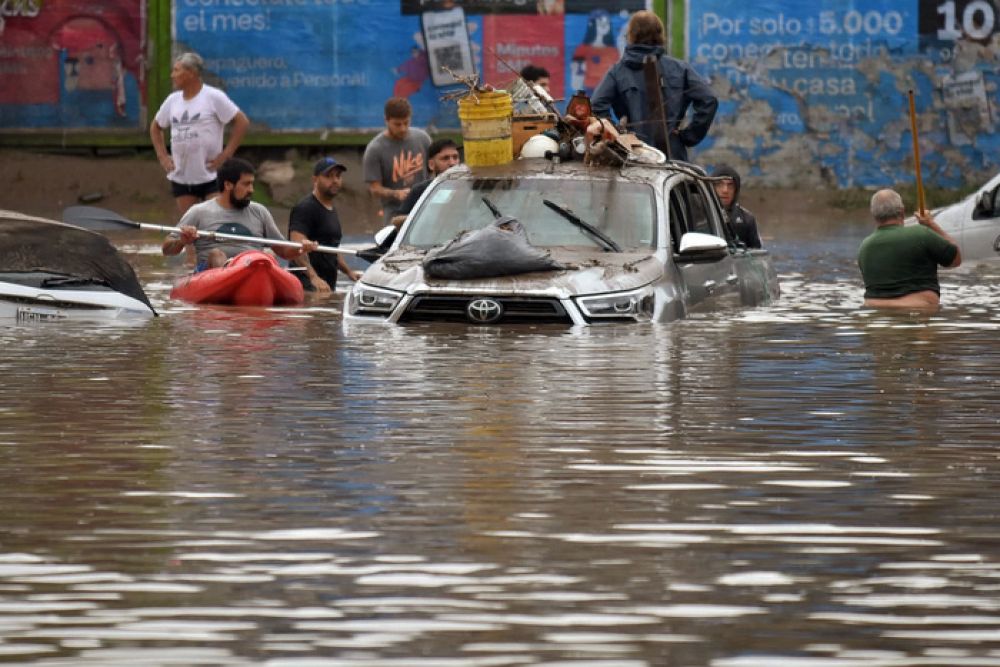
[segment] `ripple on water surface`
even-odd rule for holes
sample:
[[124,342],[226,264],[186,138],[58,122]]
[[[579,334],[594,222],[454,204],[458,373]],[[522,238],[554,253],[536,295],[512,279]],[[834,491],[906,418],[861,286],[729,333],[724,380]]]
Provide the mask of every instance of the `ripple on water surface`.
[[37,665],[616,665],[803,666],[1000,665],[1000,566],[991,489],[997,485],[996,343],[1000,271],[970,267],[942,280],[946,306],[934,316],[861,310],[862,293],[853,260],[856,240],[773,242],[784,294],[773,307],[696,316],[666,325],[568,330],[549,327],[341,327],[342,293],[298,310],[195,309],[166,300],[172,272],[153,255],[136,255],[162,317],[139,326],[19,326],[0,328],[0,482],[0,660]]

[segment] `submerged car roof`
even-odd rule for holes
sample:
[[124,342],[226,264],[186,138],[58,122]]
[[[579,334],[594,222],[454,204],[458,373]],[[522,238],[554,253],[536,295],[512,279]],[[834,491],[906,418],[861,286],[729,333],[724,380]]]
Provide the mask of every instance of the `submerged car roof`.
[[677,174],[687,174],[699,177],[705,177],[706,173],[700,166],[689,163],[676,161],[658,165],[633,163],[623,166],[588,165],[578,160],[557,163],[543,158],[517,159],[503,165],[484,167],[471,167],[465,164],[456,165],[443,174],[444,179],[490,178],[495,179],[534,177],[559,179],[572,178],[603,180],[614,180],[621,179],[639,182],[654,183],[664,181]]

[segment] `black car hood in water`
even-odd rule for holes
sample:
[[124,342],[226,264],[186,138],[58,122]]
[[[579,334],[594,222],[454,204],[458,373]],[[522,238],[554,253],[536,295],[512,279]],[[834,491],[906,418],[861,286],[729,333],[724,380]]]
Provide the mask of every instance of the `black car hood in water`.
[[119,254],[112,244],[101,234],[66,224],[9,211],[0,211],[0,272],[50,272],[105,284],[112,289],[144,303],[155,313],[132,268]]

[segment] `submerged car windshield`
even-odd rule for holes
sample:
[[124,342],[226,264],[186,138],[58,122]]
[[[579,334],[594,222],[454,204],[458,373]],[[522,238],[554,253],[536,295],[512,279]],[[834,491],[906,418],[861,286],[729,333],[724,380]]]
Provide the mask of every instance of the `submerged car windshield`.
[[543,201],[548,200],[600,231],[623,250],[647,249],[655,245],[655,217],[653,191],[650,185],[617,180],[589,179],[512,178],[508,179],[455,179],[442,181],[428,194],[406,232],[401,244],[422,247],[432,247],[448,242],[462,232],[479,229],[492,223],[496,218],[484,198],[494,205],[501,215],[517,218],[524,226],[531,244],[540,247],[573,246],[604,249],[606,245]]

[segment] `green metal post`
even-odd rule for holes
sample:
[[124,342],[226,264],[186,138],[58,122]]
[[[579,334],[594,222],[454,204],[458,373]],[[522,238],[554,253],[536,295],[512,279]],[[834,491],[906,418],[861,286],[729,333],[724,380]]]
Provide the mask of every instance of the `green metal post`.
[[670,3],[669,20],[668,28],[670,35],[670,54],[679,59],[684,59],[686,55],[686,10],[687,0],[665,0]]
[[147,32],[149,41],[147,75],[147,95],[148,111],[147,126],[162,102],[172,90],[169,74],[172,64],[172,0],[148,0],[148,28]]

